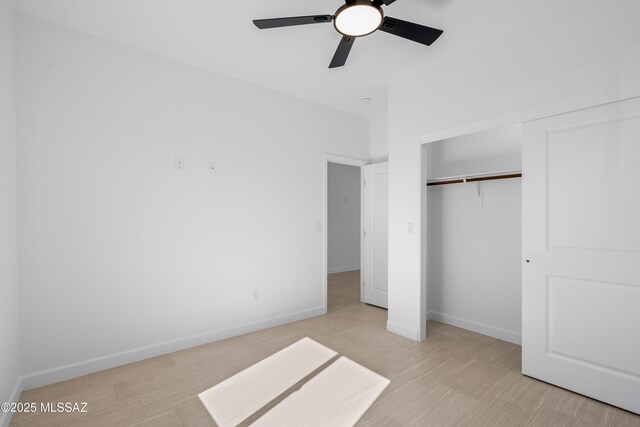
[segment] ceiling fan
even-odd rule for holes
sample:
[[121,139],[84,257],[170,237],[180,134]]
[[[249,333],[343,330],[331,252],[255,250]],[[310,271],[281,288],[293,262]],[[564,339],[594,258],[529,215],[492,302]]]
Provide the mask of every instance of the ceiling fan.
[[429,46],[439,38],[443,31],[441,30],[386,16],[386,18],[382,9],[382,5],[388,6],[396,0],[346,0],[346,4],[339,8],[334,15],[320,15],[265,19],[254,20],[253,22],[258,28],[263,29],[333,22],[335,29],[343,36],[328,68],[334,68],[344,66],[354,42],[355,38],[369,35],[378,30]]

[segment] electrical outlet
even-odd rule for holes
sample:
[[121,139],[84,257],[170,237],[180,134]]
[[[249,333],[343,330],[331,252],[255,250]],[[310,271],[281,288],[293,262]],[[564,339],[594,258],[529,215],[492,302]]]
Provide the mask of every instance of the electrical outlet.
[[179,157],[176,157],[174,161],[175,165],[175,170],[180,171],[184,170],[185,166],[184,161],[184,159]]
[[323,222],[321,221],[316,221],[315,224],[315,228],[316,232],[321,232],[323,229]]
[[210,174],[216,174],[218,170],[217,163],[212,161],[210,161],[208,165],[208,169]]
[[260,289],[253,289],[253,293],[254,301],[256,301],[260,300]]

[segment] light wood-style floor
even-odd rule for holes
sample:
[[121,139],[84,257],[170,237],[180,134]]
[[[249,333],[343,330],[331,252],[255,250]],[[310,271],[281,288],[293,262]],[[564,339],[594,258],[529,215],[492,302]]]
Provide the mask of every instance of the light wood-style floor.
[[329,311],[327,315],[181,351],[25,392],[21,396],[21,402],[88,402],[89,414],[15,414],[11,426],[94,426],[214,426],[212,420],[198,399],[197,394],[303,337],[308,336],[390,379],[391,384],[360,421],[360,426],[640,426],[640,417],[630,413],[524,376],[520,374],[520,347],[515,345],[440,323],[429,322],[427,342],[416,343],[385,331],[387,311],[359,303],[359,272],[332,274],[329,280]]

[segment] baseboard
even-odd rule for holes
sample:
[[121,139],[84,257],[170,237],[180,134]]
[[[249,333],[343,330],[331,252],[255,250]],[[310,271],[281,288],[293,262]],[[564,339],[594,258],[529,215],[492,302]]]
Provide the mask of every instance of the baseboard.
[[419,341],[419,331],[411,329],[390,321],[387,321],[387,329],[388,331],[399,335],[414,341]]
[[328,274],[340,273],[358,270],[360,270],[360,266],[359,265],[357,266],[345,267],[333,268],[329,268],[328,270]]
[[[7,402],[18,402],[21,394],[23,390],[23,380],[20,376],[17,380],[15,385]],[[13,413],[6,413],[0,411],[0,427],[9,427],[12,417]]]
[[232,327],[160,343],[110,355],[25,375],[21,379],[21,386],[23,390],[27,390],[59,382],[123,365],[208,343],[260,330],[325,314],[323,306],[311,309]]
[[432,320],[447,324],[475,332],[515,344],[521,345],[521,334],[511,331],[477,322],[462,318],[433,311],[429,311],[427,314],[427,320]]

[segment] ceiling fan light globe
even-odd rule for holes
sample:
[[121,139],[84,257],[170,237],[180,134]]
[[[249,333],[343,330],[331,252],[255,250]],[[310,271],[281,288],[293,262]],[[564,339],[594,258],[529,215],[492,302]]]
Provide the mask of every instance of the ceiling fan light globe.
[[371,34],[379,28],[383,20],[383,14],[381,9],[369,2],[364,2],[346,5],[338,10],[334,18],[334,25],[337,31],[344,35],[356,37]]

